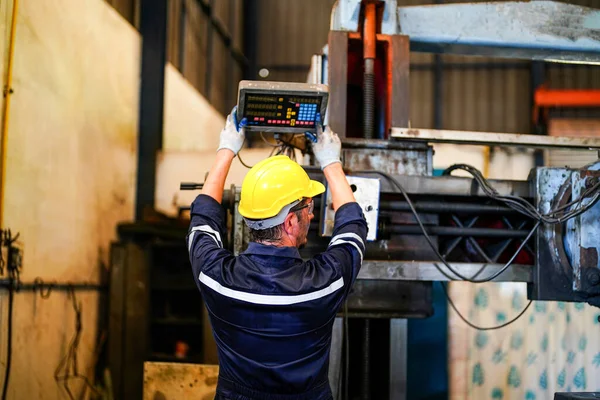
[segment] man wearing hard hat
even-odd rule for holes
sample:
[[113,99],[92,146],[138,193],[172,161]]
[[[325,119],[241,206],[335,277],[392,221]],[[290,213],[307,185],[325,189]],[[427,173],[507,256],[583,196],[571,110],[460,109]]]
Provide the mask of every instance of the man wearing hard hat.
[[226,229],[226,217],[220,205],[225,182],[231,163],[244,142],[244,129],[236,124],[234,108],[221,134],[216,160],[207,177],[200,195],[194,201],[191,208],[191,225],[187,240],[194,277],[208,310],[218,350],[220,367],[216,399],[242,400],[323,400],[332,398],[328,380],[328,365],[334,319],[358,274],[365,250],[367,225],[361,209],[355,200],[340,163],[341,144],[338,136],[328,129],[318,128],[317,141],[312,147],[331,191],[335,216],[333,236],[326,251],[305,262],[297,249],[306,243],[308,230],[313,216],[313,197],[323,193],[326,188],[319,182],[311,180],[301,166],[286,156],[269,157],[252,167],[243,181],[239,210],[249,228],[251,241],[247,249],[237,257],[223,247],[222,238]]

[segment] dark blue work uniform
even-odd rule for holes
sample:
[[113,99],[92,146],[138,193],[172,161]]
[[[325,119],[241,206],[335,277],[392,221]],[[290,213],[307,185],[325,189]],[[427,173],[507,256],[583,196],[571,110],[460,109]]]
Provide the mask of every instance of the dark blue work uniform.
[[327,250],[308,261],[303,261],[296,247],[277,247],[250,242],[248,249],[237,257],[223,247],[222,238],[226,229],[225,214],[217,201],[207,195],[199,195],[193,203],[191,210],[191,225],[187,240],[194,277],[208,309],[218,350],[220,368],[216,399],[239,400],[324,400],[332,397],[328,381],[328,367],[333,323],[337,312],[345,299],[360,269],[365,249],[367,226],[361,209],[356,202],[342,205],[336,212],[333,236]]

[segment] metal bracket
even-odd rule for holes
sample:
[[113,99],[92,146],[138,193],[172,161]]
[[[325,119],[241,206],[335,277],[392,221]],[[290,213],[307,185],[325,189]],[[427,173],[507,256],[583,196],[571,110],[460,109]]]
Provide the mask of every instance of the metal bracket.
[[[361,207],[367,221],[368,229],[367,240],[374,241],[377,237],[377,233],[379,209],[380,181],[377,179],[347,176],[347,180],[354,192],[355,199]],[[331,236],[333,232],[335,215],[331,193],[328,185],[325,195],[325,206],[320,208],[322,213],[320,231],[323,236]]]

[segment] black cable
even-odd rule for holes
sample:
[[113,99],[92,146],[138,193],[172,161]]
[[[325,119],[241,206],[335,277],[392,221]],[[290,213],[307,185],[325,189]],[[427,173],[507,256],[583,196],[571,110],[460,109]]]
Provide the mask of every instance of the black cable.
[[241,151],[242,150],[238,151],[237,156],[241,164],[245,167],[249,169],[250,169],[253,167],[248,165],[242,160],[241,155]]
[[[390,175],[379,171],[372,171],[382,175],[389,179],[401,192],[410,208],[426,239],[433,251],[449,270],[462,279],[474,283],[479,283],[488,282],[494,279],[505,271],[509,267],[541,223],[539,220],[537,222],[514,254],[504,267],[489,277],[479,280],[470,279],[465,277],[455,271],[440,253],[427,233],[423,224],[413,204],[408,195],[400,183]],[[494,330],[503,328],[513,323],[521,317],[528,309],[532,302],[531,300],[523,311],[510,321],[506,323],[493,327],[480,327],[467,320],[458,310],[447,292],[445,284],[440,282],[450,305],[461,319],[468,325],[473,328],[479,330]],[[434,265],[443,275],[448,276],[436,262]]]
[[[379,174],[385,177],[393,183],[400,191],[412,212],[427,242],[440,261],[445,265],[448,270],[461,279],[473,283],[482,283],[489,282],[509,268],[514,260],[539,226],[539,221],[529,233],[521,245],[506,265],[497,272],[490,276],[482,279],[474,279],[466,277],[454,269],[445,259],[441,254],[427,232],[425,227],[420,217],[407,193],[401,184],[392,176],[386,173],[379,171],[367,171],[369,172]],[[437,263],[434,263],[434,267],[445,276],[453,280]]]
[[[12,342],[13,320],[14,296],[14,284],[19,283],[20,279],[18,267],[12,266],[9,258],[6,263],[10,285],[8,288],[8,306],[7,341],[7,354],[5,366],[5,373],[2,391],[2,400],[6,400],[8,392],[8,386],[10,377],[12,357]],[[10,259],[10,248],[18,239],[21,233],[18,233],[13,237],[10,229],[0,231],[0,247],[8,247],[8,256]]]
[[450,297],[447,291],[446,285],[442,282],[440,282],[445,295],[449,303],[452,308],[460,318],[460,319],[472,328],[477,330],[484,331],[495,330],[503,328],[513,323],[523,316],[528,309],[534,300],[530,300],[523,310],[515,317],[511,320],[507,322],[497,326],[489,327],[481,327],[474,324],[467,320],[458,310],[456,306]]
[[346,299],[344,303],[344,321],[345,343],[345,395],[344,399],[350,399],[349,392],[349,374],[350,370],[349,347],[349,333],[348,310],[348,300]]
[[2,393],[2,400],[6,400],[8,391],[8,386],[10,375],[11,368],[12,350],[12,336],[13,314],[14,290],[12,287],[8,289],[8,315],[7,332],[8,330],[7,339],[7,354],[5,366],[5,373],[3,386]]
[[73,309],[75,313],[75,332],[66,354],[61,360],[55,370],[54,377],[57,384],[62,382],[63,386],[71,400],[76,400],[71,391],[68,384],[70,380],[79,379],[85,383],[85,387],[90,388],[94,393],[98,394],[99,392],[90,381],[87,376],[79,374],[78,369],[78,365],[77,354],[83,328],[82,321],[82,307],[80,302],[78,304],[74,289],[72,288],[69,293],[72,300]]
[[[463,164],[457,164],[450,167],[444,171],[444,175],[450,175],[453,170],[462,170],[470,173],[478,183],[486,195],[495,200],[504,203],[509,207],[533,219],[549,224],[557,224],[562,223],[583,213],[595,205],[600,199],[600,182],[596,182],[595,184],[583,191],[578,199],[573,200],[544,214],[543,214],[529,202],[522,198],[515,196],[502,196],[493,188],[479,170],[469,165]],[[575,204],[579,207],[569,211],[564,211]],[[583,201],[589,198],[588,204],[583,205]],[[565,181],[565,186],[569,183]],[[562,214],[555,216],[560,213]]]

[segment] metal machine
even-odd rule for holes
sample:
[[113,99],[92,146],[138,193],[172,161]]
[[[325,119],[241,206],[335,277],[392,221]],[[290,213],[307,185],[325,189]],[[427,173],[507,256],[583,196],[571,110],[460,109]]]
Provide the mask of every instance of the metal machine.
[[[373,387],[382,383],[370,374],[370,363],[379,345],[373,337],[386,338],[385,353],[389,354],[384,392],[391,400],[406,398],[406,318],[422,318],[432,314],[432,282],[454,280],[527,282],[529,299],[587,302],[600,307],[600,162],[583,169],[539,168],[532,170],[528,181],[486,180],[466,166],[456,167],[472,173],[474,178],[452,177],[452,168],[441,177],[432,177],[432,142],[544,148],[600,149],[600,139],[552,138],[546,136],[414,129],[409,127],[409,50],[600,64],[600,11],[550,1],[439,5],[398,7],[396,1],[339,0],[333,8],[327,53],[313,57],[310,83],[329,85],[328,125],[343,138],[343,164],[371,227],[363,268],[342,315],[359,318],[362,344],[361,382],[351,384],[367,398],[376,398]],[[306,258],[326,248],[333,215],[327,194],[318,200],[308,246],[300,252]],[[237,210],[240,189],[233,187],[225,194],[224,207],[232,214],[231,249],[238,253],[248,245],[244,222]],[[334,393],[342,370],[342,318],[335,323],[330,373]],[[325,181],[319,168],[306,167],[312,178]],[[261,123],[254,130],[277,131]]]

